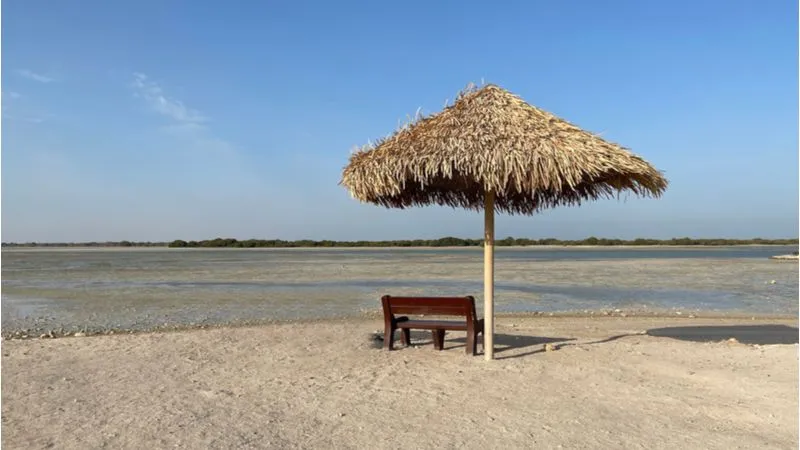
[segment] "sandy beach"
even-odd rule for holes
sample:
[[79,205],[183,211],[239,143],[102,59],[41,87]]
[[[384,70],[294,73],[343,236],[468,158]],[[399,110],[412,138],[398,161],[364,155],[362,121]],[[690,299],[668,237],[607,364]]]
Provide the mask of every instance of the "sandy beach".
[[3,341],[2,426],[4,448],[354,448],[632,448],[795,449],[798,441],[798,333],[796,320],[654,318],[506,317],[498,320],[496,362],[464,355],[463,333],[448,334],[444,351],[434,351],[427,334],[414,335],[411,348],[388,352],[381,350],[375,332],[382,324],[376,319],[331,320],[161,333]]

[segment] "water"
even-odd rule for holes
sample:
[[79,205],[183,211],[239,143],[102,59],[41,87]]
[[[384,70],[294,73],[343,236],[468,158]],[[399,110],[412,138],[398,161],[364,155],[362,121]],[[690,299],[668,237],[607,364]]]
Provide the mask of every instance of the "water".
[[[149,329],[161,327],[261,321],[275,319],[353,316],[378,310],[380,295],[475,295],[480,308],[482,297],[482,248],[457,249],[203,249],[88,249],[2,250],[2,324],[4,333],[25,328],[39,330],[61,327],[69,329]],[[797,250],[793,247],[724,247],[720,248],[673,248],[523,249],[497,248],[496,258],[496,309],[498,313],[598,311],[602,309],[727,312],[778,315],[798,313],[798,263],[771,261],[767,257]]]

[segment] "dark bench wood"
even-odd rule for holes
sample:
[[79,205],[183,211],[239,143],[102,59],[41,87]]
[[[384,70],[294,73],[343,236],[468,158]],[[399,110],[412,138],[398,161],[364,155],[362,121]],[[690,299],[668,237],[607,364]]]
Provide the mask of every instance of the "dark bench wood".
[[[476,318],[475,299],[471,296],[463,297],[398,297],[386,295],[382,297],[383,310],[385,323],[384,346],[385,350],[393,350],[395,330],[400,329],[402,333],[402,341],[406,346],[410,345],[410,329],[417,329],[431,330],[434,347],[438,350],[443,350],[445,330],[455,330],[466,331],[466,352],[477,355],[477,336],[484,332],[484,320]],[[452,316],[460,316],[463,320],[434,320],[412,319],[404,314],[415,315]]]

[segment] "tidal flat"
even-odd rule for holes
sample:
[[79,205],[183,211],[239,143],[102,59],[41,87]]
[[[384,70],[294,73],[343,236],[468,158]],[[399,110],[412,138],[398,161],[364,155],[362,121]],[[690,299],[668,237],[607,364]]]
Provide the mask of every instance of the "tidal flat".
[[[4,337],[37,337],[43,334],[100,333],[267,323],[277,321],[377,316],[380,295],[474,295],[481,310],[483,257],[481,248],[437,249],[391,249],[4,249],[2,253],[2,324]],[[495,309],[498,315],[677,315],[713,317],[738,316],[796,316],[798,311],[798,271],[797,262],[769,260],[772,255],[795,251],[793,247],[600,248],[497,248]]]

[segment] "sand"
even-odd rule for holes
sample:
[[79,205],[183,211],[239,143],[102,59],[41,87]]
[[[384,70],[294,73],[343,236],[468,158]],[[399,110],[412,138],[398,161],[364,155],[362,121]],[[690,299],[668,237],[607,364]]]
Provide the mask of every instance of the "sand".
[[416,347],[387,352],[379,349],[373,333],[382,324],[375,320],[322,321],[163,333],[3,341],[2,346],[2,448],[188,448],[302,448],[306,449],[473,448],[631,448],[786,449],[798,447],[798,376],[797,321],[666,318],[572,318],[532,317],[498,319],[496,361],[465,355],[463,333],[448,334],[443,352],[434,351],[427,334],[414,334]]

